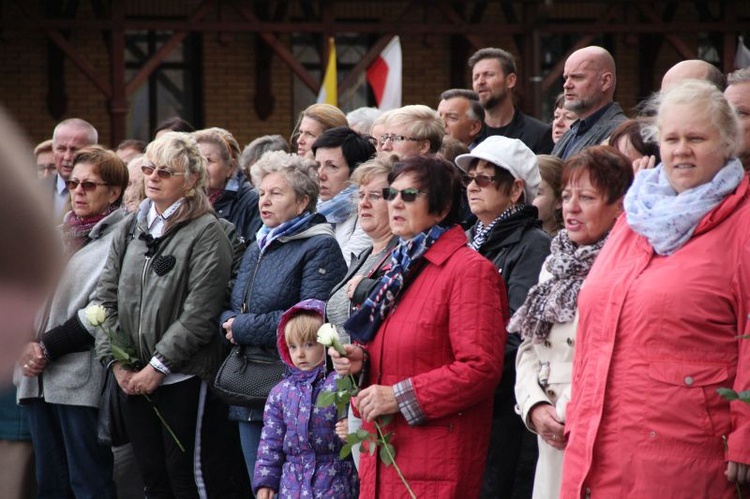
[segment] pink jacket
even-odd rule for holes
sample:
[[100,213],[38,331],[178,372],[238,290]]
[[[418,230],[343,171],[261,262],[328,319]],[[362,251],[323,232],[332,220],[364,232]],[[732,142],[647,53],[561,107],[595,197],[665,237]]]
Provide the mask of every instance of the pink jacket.
[[736,391],[750,389],[750,341],[736,338],[750,331],[750,198],[746,177],[734,193],[702,219],[689,242],[670,256],[657,256],[645,238],[633,232],[621,215],[584,284],[579,299],[580,317],[566,430],[569,440],[564,459],[561,498],[579,498],[589,491],[592,497],[630,497],[663,499],[671,497],[735,497],[735,487],[725,479],[726,460],[750,463],[750,406],[738,401],[730,403],[716,393],[718,387],[733,387]]
[[[386,428],[393,433],[392,443],[396,450],[396,461],[418,498],[478,497],[490,433],[493,392],[501,376],[506,331],[502,311],[508,308],[502,278],[490,262],[466,246],[467,240],[462,230],[457,227],[446,232],[425,254],[426,266],[401,297],[396,306],[367,347],[371,360],[370,383],[390,386],[410,378],[418,405],[427,420],[424,424],[410,426],[401,414],[397,414]],[[385,467],[377,456],[362,449],[360,465],[360,498],[409,497],[393,466]],[[365,428],[373,431],[373,425],[365,424]]]

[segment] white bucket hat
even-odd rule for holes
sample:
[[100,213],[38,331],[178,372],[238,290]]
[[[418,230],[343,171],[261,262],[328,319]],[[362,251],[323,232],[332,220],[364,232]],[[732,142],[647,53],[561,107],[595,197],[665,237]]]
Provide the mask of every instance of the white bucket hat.
[[541,179],[536,155],[520,140],[501,136],[490,136],[477,145],[470,153],[457,156],[455,162],[464,172],[468,172],[469,166],[473,160],[478,159],[484,160],[510,172],[515,179],[523,180],[524,186],[525,204],[530,205],[537,194]]

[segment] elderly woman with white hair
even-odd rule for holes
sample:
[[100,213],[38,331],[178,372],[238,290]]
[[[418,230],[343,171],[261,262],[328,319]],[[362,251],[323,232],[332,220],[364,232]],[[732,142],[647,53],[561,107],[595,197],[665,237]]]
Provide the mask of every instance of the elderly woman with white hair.
[[701,497],[724,498],[737,497],[738,487],[750,481],[750,405],[724,399],[717,389],[747,390],[750,386],[750,340],[740,338],[750,332],[750,185],[739,160],[734,156],[739,135],[737,118],[719,90],[707,82],[685,81],[662,92],[655,121],[662,161],[655,169],[641,170],[624,199],[625,216],[618,219],[588,276],[578,298],[579,323],[565,433],[567,440],[560,497]]
[[384,122],[384,133],[376,137],[380,145],[379,152],[382,151],[388,154],[397,154],[402,159],[418,155],[434,155],[440,150],[445,132],[445,125],[437,112],[426,105],[408,105],[388,112]]
[[[244,255],[232,294],[229,309],[222,312],[221,321],[226,338],[234,344],[259,347],[276,356],[276,332],[283,313],[292,306],[306,299],[327,300],[334,285],[345,276],[346,265],[332,228],[323,215],[316,213],[319,188],[315,162],[297,155],[276,151],[265,154],[251,169],[253,183],[258,186],[260,196],[259,207],[263,224],[254,243],[249,245]],[[253,476],[263,422],[263,403],[255,407],[232,406],[229,419],[239,422],[239,434],[248,474]]]
[[[501,136],[490,136],[467,154],[457,156],[456,163],[466,174],[464,183],[471,212],[477,217],[477,222],[468,230],[469,245],[492,262],[501,274],[506,286],[510,314],[514,313],[524,302],[530,288],[537,283],[542,264],[550,252],[551,237],[541,228],[537,208],[532,204],[541,182],[536,156],[522,141]],[[503,376],[496,392],[491,441],[487,464],[483,494],[489,497],[510,497],[513,491],[531,491],[537,452],[535,439],[525,428],[515,412],[515,356],[522,339],[516,334],[508,334],[505,350],[505,360]]]
[[[106,332],[97,336],[97,356],[114,374],[121,390],[126,394],[122,407],[124,421],[145,486],[145,495],[152,497],[198,497],[200,493],[223,497],[241,497],[246,494],[247,476],[237,462],[241,460],[239,447],[231,437],[226,419],[229,410],[208,389],[222,357],[221,337],[217,333],[218,318],[225,300],[232,262],[231,247],[203,189],[207,177],[205,161],[194,138],[183,132],[167,132],[147,146],[143,167],[146,196],[137,213],[130,215],[116,231],[94,298],[106,311]],[[130,362],[115,354],[120,350],[130,351]],[[153,410],[158,407],[170,430]]]

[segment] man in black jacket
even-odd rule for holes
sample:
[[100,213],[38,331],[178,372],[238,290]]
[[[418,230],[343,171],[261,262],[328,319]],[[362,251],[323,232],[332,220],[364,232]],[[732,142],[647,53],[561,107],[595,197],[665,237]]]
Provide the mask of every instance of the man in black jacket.
[[536,154],[549,154],[553,147],[550,125],[522,113],[514,102],[514,95],[517,78],[515,60],[512,54],[502,49],[487,47],[479,50],[470,57],[468,63],[472,70],[472,81],[473,89],[479,96],[479,100],[485,111],[484,126],[478,137],[478,142],[491,135],[500,135],[521,140]]

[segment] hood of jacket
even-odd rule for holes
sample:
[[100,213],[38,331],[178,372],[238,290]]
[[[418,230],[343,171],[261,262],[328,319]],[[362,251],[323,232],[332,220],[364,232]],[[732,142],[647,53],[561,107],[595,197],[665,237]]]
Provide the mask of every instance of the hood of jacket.
[[325,366],[325,362],[321,363],[318,367],[310,371],[301,371],[294,366],[285,337],[284,332],[286,325],[293,316],[301,311],[308,311],[313,312],[320,316],[323,321],[325,321],[325,302],[317,299],[306,299],[293,306],[285,312],[282,316],[277,329],[277,348],[280,356],[287,366],[292,374],[301,373],[306,375],[308,373],[315,373],[315,377]]

